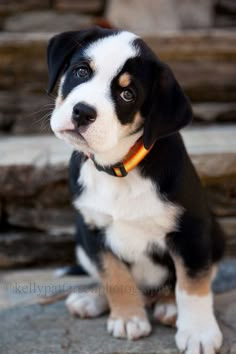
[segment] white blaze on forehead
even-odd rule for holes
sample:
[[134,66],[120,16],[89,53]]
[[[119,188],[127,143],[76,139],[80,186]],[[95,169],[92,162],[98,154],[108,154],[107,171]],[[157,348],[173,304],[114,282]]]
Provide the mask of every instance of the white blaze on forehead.
[[95,66],[95,70],[100,73],[104,72],[107,81],[111,81],[112,79],[118,72],[129,58],[132,58],[138,55],[138,49],[133,45],[133,41],[138,38],[135,34],[128,32],[120,32],[118,34],[106,37],[99,40],[91,44],[85,52],[85,55],[89,57],[93,62]]

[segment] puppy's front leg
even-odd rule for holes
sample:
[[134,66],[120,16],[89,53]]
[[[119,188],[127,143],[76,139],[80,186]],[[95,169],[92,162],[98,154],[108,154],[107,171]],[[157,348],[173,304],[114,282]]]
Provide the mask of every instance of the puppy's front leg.
[[142,295],[137,287],[131,274],[125,264],[110,253],[106,253],[103,257],[103,270],[101,276],[103,286],[107,296],[111,311],[110,316],[108,320],[107,327],[109,333],[118,338],[127,338],[133,340],[149,335],[151,331],[151,326],[148,320],[143,301]]
[[176,342],[179,349],[187,354],[215,354],[219,349],[222,343],[222,335],[214,315],[213,306],[213,296],[211,290],[211,284],[213,272],[213,267],[210,269],[194,277],[189,276],[186,269],[183,264],[182,260],[175,258],[175,263],[177,275],[176,296],[178,311],[177,327]]

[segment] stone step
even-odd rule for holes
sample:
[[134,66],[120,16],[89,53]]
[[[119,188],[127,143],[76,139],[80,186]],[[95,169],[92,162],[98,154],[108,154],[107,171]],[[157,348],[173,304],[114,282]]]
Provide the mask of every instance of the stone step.
[[[17,228],[7,228],[0,232],[0,269],[9,269],[14,268],[18,269],[22,267],[33,267],[40,266],[44,267],[50,265],[56,265],[60,267],[64,265],[75,263],[75,243],[73,235],[73,226],[66,228],[60,228],[59,233],[56,228],[48,230],[46,232],[39,231],[32,228],[31,229]],[[59,218],[65,217],[63,211],[59,211]],[[31,217],[29,210],[28,217]]]
[[100,19],[94,16],[81,14],[80,12],[74,13],[75,12],[65,13],[64,11],[60,12],[50,10],[44,11],[33,11],[13,14],[5,19],[4,24],[3,30],[7,32],[23,32],[22,34],[29,32],[59,32],[68,31],[72,29],[79,29],[81,30],[97,23]]
[[67,12],[68,11],[73,12],[94,14],[101,13],[104,7],[104,0],[88,0],[84,1],[64,0],[20,0],[22,1],[14,0],[9,1],[7,0],[1,0],[0,5],[0,17],[4,18],[5,17],[15,13],[31,11],[49,10],[49,9],[57,11],[63,11]]
[[[42,296],[48,297],[55,293],[70,290],[87,293],[91,290],[94,295],[93,283],[89,277],[64,277],[56,280],[53,274],[53,269],[41,269],[31,270],[25,269],[12,272],[1,272],[0,295],[0,330],[1,334],[0,341],[1,352],[5,354],[29,354],[33,353],[42,354],[74,354],[78,353],[89,354],[132,354],[177,354],[174,338],[176,330],[172,328],[155,323],[150,310],[148,314],[152,323],[153,331],[149,337],[136,341],[121,340],[111,337],[106,330],[107,314],[96,319],[80,319],[71,315],[66,308],[64,301],[57,302],[44,307],[37,304]],[[236,308],[235,303],[236,289],[215,296],[215,305],[216,315],[225,339],[220,354],[235,354]],[[231,280],[234,281],[235,271],[231,275]]]
[[230,26],[235,27],[235,10],[236,6],[234,0],[206,0],[202,1],[188,0],[167,0],[163,2],[162,0],[148,0],[148,2],[144,2],[143,0],[133,0],[129,2],[117,0],[109,0],[106,13],[106,16],[113,25],[118,28],[125,28],[133,32],[142,31],[142,33],[158,32],[163,31],[194,29],[203,29],[217,27],[229,27]]
[[[2,137],[0,141],[0,213],[1,225],[5,227],[0,236],[0,267],[7,267],[28,264],[38,264],[42,260],[50,263],[50,251],[54,252],[56,242],[58,242],[59,254],[64,247],[64,262],[69,261],[71,254],[73,227],[73,211],[70,205],[70,199],[68,189],[68,171],[67,167],[72,149],[53,136],[46,135],[42,136],[32,136]],[[183,135],[186,145],[195,166],[205,186],[207,195],[213,211],[223,228],[228,238],[228,253],[236,255],[236,125],[217,125],[210,127],[197,127],[185,129]],[[40,249],[37,245],[45,243],[48,237],[48,250],[46,254],[43,245]],[[32,244],[36,244],[35,252],[32,252]],[[52,262],[56,262],[56,257],[52,257]],[[68,243],[68,250],[64,245]]]
[[25,93],[21,93],[13,89],[10,91],[0,91],[0,133],[7,134],[50,134],[49,123],[49,119],[50,113],[54,106],[54,99],[46,95],[46,91],[44,94]]
[[2,0],[0,3],[0,15],[1,17],[6,16],[12,13],[15,13],[21,11],[27,11],[35,9],[35,10],[39,10],[46,9],[50,8],[50,0],[23,0],[19,1],[15,0],[7,1],[9,0]]
[[[12,90],[11,92],[5,91],[0,91],[0,131],[4,134],[10,133],[15,135],[22,134],[47,134],[51,133],[49,124],[50,112],[52,111],[54,104],[54,100],[45,94],[39,95],[30,93],[26,94]],[[217,122],[223,123],[228,122],[236,122],[236,103],[230,102],[226,103],[208,102],[198,103],[193,104],[194,122],[204,124],[209,124]]]
[[[236,57],[236,36],[234,31],[214,30],[211,31],[189,31],[183,32],[163,33],[143,36],[144,38],[161,59],[169,63],[175,73],[177,78],[193,101],[234,101],[236,97],[235,63]],[[45,54],[47,42],[53,33],[31,33],[23,35],[19,33],[2,33],[0,36],[0,90],[3,91],[11,90],[14,86],[14,90],[25,94],[32,93],[44,94],[47,84],[47,74]],[[19,59],[15,61],[16,56]]]
[[213,102],[204,102],[202,103],[197,103],[193,104],[193,109],[194,117],[196,122],[207,123],[222,122],[220,123],[227,122],[236,122],[236,103],[234,102],[223,103]]

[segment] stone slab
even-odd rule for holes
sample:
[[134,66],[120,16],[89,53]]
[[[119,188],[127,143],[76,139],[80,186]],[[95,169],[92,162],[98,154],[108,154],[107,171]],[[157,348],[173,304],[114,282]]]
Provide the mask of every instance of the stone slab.
[[[189,127],[183,130],[182,133],[187,149],[192,158],[195,165],[200,175],[204,177],[205,175],[214,178],[219,176],[232,175],[236,175],[236,128],[234,124],[222,126],[218,125],[203,127]],[[11,166],[22,166],[23,169],[26,166],[33,166],[36,168],[52,165],[53,166],[65,166],[69,160],[72,148],[55,137],[50,135],[40,136],[32,136],[2,137],[0,141],[0,149],[2,153],[0,157],[0,169],[8,168]]]
[[78,354],[115,354],[141,353],[144,354],[177,354],[178,352],[174,343],[174,330],[158,326],[155,326],[153,333],[149,338],[134,342],[115,339],[110,337],[106,330],[106,318],[104,317],[98,319],[88,320],[78,320],[70,316],[63,303],[56,303],[45,308],[35,305],[7,310],[0,313],[0,318],[1,322],[0,326],[1,334],[0,345],[4,353],[11,354]]
[[75,242],[73,234],[74,227],[65,229],[61,228],[58,231],[58,228],[47,232],[40,232],[32,228],[27,230],[21,229],[16,230],[12,229],[0,232],[0,269],[5,269],[37,266],[60,265],[70,264],[73,263],[75,255]]
[[43,134],[50,133],[49,119],[50,113],[54,106],[54,100],[50,97],[45,94],[29,94],[21,93],[13,89],[10,91],[0,91],[0,132],[7,134]]
[[[236,100],[236,71],[235,67],[236,55],[236,36],[234,31],[216,31],[193,31],[152,34],[144,36],[144,38],[157,55],[171,66],[178,80],[192,100],[197,101],[212,101],[231,102]],[[2,33],[0,36],[0,90],[4,91],[14,89],[24,94],[31,93],[44,94],[47,84],[47,72],[45,55],[47,42],[54,33],[28,33],[23,36],[19,33]],[[19,60],[15,63],[16,55]],[[11,65],[14,61],[15,65]]]
[[93,20],[91,16],[83,15],[79,13],[60,13],[50,10],[52,11],[34,11],[23,13],[18,13],[10,16],[5,20],[3,29],[4,31],[17,32],[60,32],[78,29],[81,30],[88,27],[93,25]]
[[[2,306],[0,313],[0,347],[4,354],[73,354],[77,353],[84,354],[126,354],[130,353],[143,354],[178,354],[174,341],[175,330],[153,323],[153,331],[150,337],[134,342],[112,338],[105,330],[107,316],[95,319],[83,319],[73,318],[66,309],[63,301],[45,306],[34,304],[40,293],[45,293],[49,296],[51,291],[61,289],[60,284],[66,289],[76,286],[77,280],[80,286],[76,291],[81,291],[91,286],[91,280],[87,278],[69,279],[63,278],[55,280],[51,271],[42,271],[25,272],[1,273],[1,283],[4,287],[0,293]],[[233,290],[216,296],[215,300],[217,317],[224,335],[224,344],[220,354],[235,354],[236,310],[236,291]],[[2,294],[4,290],[8,295],[8,304]]]
[[0,16],[9,14],[13,12],[25,11],[29,10],[42,9],[46,9],[50,8],[50,0],[20,0],[22,1],[14,0],[1,0],[0,5]]
[[[73,218],[73,209],[69,215],[65,214],[64,210],[59,208],[57,210],[58,217],[53,224],[50,215],[47,216],[47,209],[43,218],[44,224],[41,223],[40,212],[37,216],[37,222],[29,220],[33,209],[25,210],[25,217],[28,216],[28,220],[24,222],[21,214],[22,212],[19,207],[18,216],[15,220],[10,216],[8,220],[8,228],[0,233],[0,269],[14,269],[18,267],[31,266],[62,265],[69,264],[74,261],[75,255],[74,223]],[[217,217],[227,240],[226,254],[229,256],[236,256],[236,217]],[[36,215],[37,210],[33,210]],[[22,230],[22,224],[24,224],[24,228]],[[15,230],[13,227],[15,224]]]
[[[73,247],[73,214],[68,187],[68,163],[72,149],[64,143],[53,136],[44,136],[34,136],[2,137],[0,141],[0,183],[1,225],[8,225],[5,233],[1,233],[0,240],[1,249],[0,266],[4,268],[27,264],[31,265],[45,262],[45,264],[51,263],[69,262]],[[233,256],[236,252],[236,128],[233,124],[228,126],[194,127],[183,130],[183,136],[192,159],[202,180],[206,187],[207,194],[213,211],[222,226],[227,237],[228,245],[227,252]]]
[[211,181],[206,182],[207,192],[207,196],[210,201],[212,209],[215,215],[222,217],[231,216],[235,216],[236,204],[236,186],[235,177],[233,174],[232,177],[226,178],[224,181],[223,178],[209,182]]
[[88,0],[84,1],[64,0],[54,0],[53,6],[55,10],[63,11],[63,12],[67,11],[81,13],[97,14],[101,14],[104,8],[105,2],[104,0]]
[[180,29],[207,28],[211,27],[213,24],[213,0],[200,0],[196,1],[192,0],[146,0],[145,2],[141,0],[132,0],[128,1],[122,0],[110,0],[107,7],[107,17],[112,24],[119,28],[126,28],[131,31],[136,31],[140,30],[146,33],[153,31],[154,32]]
[[[54,106],[54,100],[46,95],[42,95],[29,93],[27,95],[11,89],[11,92],[7,91],[0,91],[0,132],[14,134],[49,134],[51,131],[49,121],[50,113]],[[225,103],[209,102],[197,103],[193,104],[194,121],[197,123],[204,123],[208,124],[213,123],[229,123],[236,122],[236,104],[232,102]]]
[[217,122],[236,122],[236,103],[231,102],[231,103],[204,102],[206,103],[197,103],[193,104],[193,110],[195,121],[200,121],[201,123],[206,122],[206,123]]
[[[30,268],[26,268],[11,270],[0,270],[0,311],[6,309],[21,305],[27,305],[37,303],[43,303],[43,300],[49,299],[56,294],[66,295],[65,294],[70,291],[81,291],[86,290],[94,286],[94,281],[88,276],[64,276],[58,277],[57,274],[65,268],[45,267]],[[226,258],[220,263],[218,272],[213,287],[215,294],[220,294],[232,291],[236,288],[236,257],[232,258]],[[72,258],[69,264],[73,264]]]
[[[43,212],[43,208],[52,208],[56,206],[63,207],[68,206],[69,200],[67,185],[68,175],[67,167],[72,149],[64,143],[51,135],[37,136],[2,137],[0,141],[0,149],[1,153],[0,160],[0,182],[2,187],[0,191],[0,196],[8,199],[13,198],[20,205],[20,198],[32,197],[37,196],[37,201],[41,201],[38,206]],[[235,203],[234,198],[236,186],[235,187],[236,165],[236,127],[233,125],[225,126],[197,127],[188,128],[183,131],[183,136],[188,150],[199,174],[209,191],[209,196],[215,206],[216,214],[220,216],[235,215]],[[22,207],[27,209],[32,206],[32,200],[27,201],[26,198]],[[53,187],[56,192],[52,195],[47,192]],[[50,202],[52,197],[54,202]],[[9,208],[12,204],[10,201]]]

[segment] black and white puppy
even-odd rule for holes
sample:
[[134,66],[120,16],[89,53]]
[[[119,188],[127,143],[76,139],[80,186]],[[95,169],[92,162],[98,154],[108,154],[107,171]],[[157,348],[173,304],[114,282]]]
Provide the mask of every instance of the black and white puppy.
[[124,31],[93,28],[89,30],[63,33],[51,38],[48,49],[49,85],[48,92],[52,91],[60,75],[60,83],[54,111],[51,117],[51,127],[56,136],[75,147],[70,166],[70,181],[74,205],[77,211],[77,254],[79,262],[87,272],[100,282],[101,290],[90,294],[72,293],[67,300],[67,306],[72,313],[84,317],[95,317],[111,309],[107,327],[112,336],[133,339],[148,335],[152,330],[145,309],[145,304],[153,302],[154,318],[165,324],[174,324],[177,316],[177,329],[176,342],[179,349],[189,354],[213,354],[221,347],[222,336],[214,315],[211,283],[215,273],[217,263],[222,256],[224,243],[220,230],[210,212],[201,186],[178,131],[191,121],[192,115],[190,104],[168,66],[161,62],[142,40],[134,34]]

